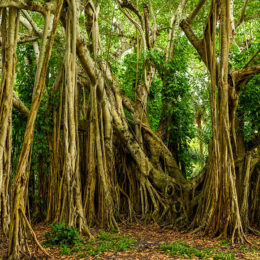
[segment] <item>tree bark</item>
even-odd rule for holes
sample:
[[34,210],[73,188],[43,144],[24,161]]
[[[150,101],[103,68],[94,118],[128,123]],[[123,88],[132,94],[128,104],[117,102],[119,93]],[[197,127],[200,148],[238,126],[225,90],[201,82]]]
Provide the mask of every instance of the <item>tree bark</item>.
[[14,8],[10,8],[8,12],[6,8],[3,7],[1,20],[2,22],[1,30],[2,40],[2,77],[0,91],[0,213],[1,217],[0,220],[3,231],[7,236],[9,225],[9,188],[9,183],[11,167],[11,152],[12,146],[11,142],[12,124],[12,103],[13,89],[15,77],[16,55],[16,49],[18,33],[18,18],[19,20],[18,10]]
[[[40,246],[26,217],[25,212],[25,203],[26,185],[28,177],[26,169],[28,166],[29,151],[30,152],[33,139],[34,126],[42,95],[45,85],[45,79],[47,71],[47,68],[50,57],[55,35],[57,27],[62,6],[62,1],[58,1],[59,4],[50,37],[47,47],[43,45],[40,54],[44,57],[44,61],[40,63],[37,69],[34,85],[34,93],[31,107],[27,123],[22,147],[17,167],[16,175],[12,189],[12,197],[13,203],[11,213],[11,222],[9,236],[9,246],[8,251],[9,259],[18,259],[22,250],[27,255],[29,251],[26,239],[26,230],[29,230],[35,241],[43,252],[48,255],[46,251]],[[50,10],[45,17],[45,25],[43,37],[43,44],[47,38],[50,19]]]

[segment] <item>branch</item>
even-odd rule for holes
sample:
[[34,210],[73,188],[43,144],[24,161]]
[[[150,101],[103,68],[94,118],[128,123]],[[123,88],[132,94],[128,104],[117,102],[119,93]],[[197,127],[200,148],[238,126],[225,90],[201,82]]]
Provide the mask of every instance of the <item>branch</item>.
[[[214,36],[212,35],[216,29],[216,25],[218,18],[220,14],[220,8],[221,6],[219,1],[215,2],[213,1],[211,5],[210,11],[208,15],[206,26],[204,32],[204,37],[203,39],[199,39],[195,34],[192,29],[192,25],[189,21],[190,18],[192,20],[195,14],[194,14],[190,16],[192,17],[182,21],[180,25],[182,29],[185,33],[187,37],[192,44],[198,52],[203,61],[210,72],[212,70],[211,65],[211,60],[216,58],[217,57],[213,57],[213,55],[211,51],[211,44],[213,40]],[[199,8],[203,5],[203,1],[200,1],[197,7],[195,8],[196,12],[194,11],[197,15]],[[216,66],[216,70],[218,70],[218,66]],[[217,65],[217,60],[216,63]]]
[[[33,35],[35,34],[35,32],[30,22],[25,17],[21,16],[20,17],[20,21],[27,30]],[[38,62],[39,54],[39,46],[37,41],[33,41],[33,46],[35,53],[37,63]],[[43,34],[39,34],[35,36],[37,36],[37,37]]]
[[17,95],[15,91],[13,91],[13,106],[19,111],[27,117],[29,116],[29,110],[20,99],[18,95]]
[[230,21],[231,19],[230,23],[231,27],[230,30],[231,28],[230,34],[231,32],[230,38],[230,42],[233,42],[234,38],[234,37],[236,33],[234,18],[234,0],[231,0],[230,3]]
[[[122,26],[122,24],[117,24],[116,22],[112,22],[104,17],[100,15],[101,19],[106,22],[113,26],[118,33],[107,33],[103,32],[103,34],[108,36],[111,37],[116,37],[121,38],[121,44],[120,48],[112,55],[116,58],[120,57],[124,52],[130,49],[136,45],[136,38],[130,35],[126,35],[125,32],[124,34],[121,28]],[[130,39],[130,41],[129,42],[125,39]]]
[[236,88],[240,87],[244,85],[255,75],[259,73],[260,73],[260,64],[257,65],[249,68],[245,68],[231,72],[231,74],[232,78],[235,83]]
[[164,27],[158,28],[157,33],[157,35],[160,35],[160,32],[165,30],[169,30],[172,28],[170,26],[166,26]]
[[117,33],[119,34],[115,33],[112,33],[110,34],[106,32],[102,32],[102,36],[103,35],[114,37],[123,38],[129,39],[135,41],[136,41],[136,38],[135,37],[130,35],[126,35],[123,33]]
[[135,111],[136,111],[135,106],[130,98],[126,96],[123,92],[122,90],[120,93],[121,99],[122,97],[122,102],[125,108],[133,115],[134,115]]
[[116,49],[118,50],[114,53],[113,54],[114,57],[117,58],[118,58],[124,53],[128,50],[132,48],[136,45],[136,39],[132,40],[131,39],[129,43],[123,39],[121,43],[121,45],[119,49]]
[[24,17],[22,16],[20,16],[20,23],[32,34],[34,34],[33,28],[32,27],[28,20]]
[[32,42],[37,41],[40,37],[38,36],[24,35],[23,36],[22,35],[18,41],[18,44],[22,44],[28,42]]
[[39,12],[40,13],[44,15],[46,15],[48,11],[54,12],[57,8],[56,7],[56,1],[53,1],[45,3],[37,2],[30,0],[1,0],[0,3],[0,8],[13,7],[20,9],[22,9]]
[[156,19],[152,5],[151,0],[148,1],[149,9],[149,10],[151,14],[153,20],[152,33],[152,46],[154,46],[155,40],[156,42],[157,34],[157,24]]
[[166,57],[167,61],[168,59],[173,57],[173,53],[174,45],[173,41],[175,40],[177,28],[179,27],[179,25],[184,7],[185,7],[188,0],[182,0],[178,6],[175,13],[174,14],[171,19],[170,24],[170,30],[168,34],[168,37],[166,49]]
[[116,29],[118,30],[120,36],[122,34],[123,36],[123,32],[121,28],[122,26],[122,24],[118,24],[115,22],[113,22],[108,19],[101,14],[98,16],[104,21],[108,23]]
[[192,29],[191,24],[186,20],[182,20],[180,24],[180,26],[185,33],[187,37],[191,43],[198,52],[202,58],[204,61],[204,58],[203,58],[205,55],[204,53],[203,40],[199,39],[195,34]]
[[[22,44],[28,42],[34,42],[38,40],[40,38],[37,36],[28,35],[24,35],[22,36],[21,36],[17,43],[20,44]],[[0,46],[2,46],[2,40],[0,37]]]
[[252,57],[246,64],[244,67],[245,68],[247,68],[249,64],[253,61],[260,51],[260,47],[257,51]]
[[200,0],[197,5],[192,12],[188,17],[187,19],[186,19],[188,23],[192,23],[194,19],[197,15],[202,7],[206,1],[207,0]]
[[22,10],[23,13],[25,17],[31,25],[32,27],[32,28],[37,35],[42,36],[42,32],[38,27],[30,16],[28,12],[26,10]]
[[246,8],[249,1],[250,0],[245,0],[242,8],[241,14],[239,18],[236,22],[235,27],[237,28],[244,20]]
[[151,46],[150,47],[149,31],[149,8],[147,4],[143,3],[144,15],[145,25],[145,27],[146,43],[149,50]]
[[96,76],[96,65],[92,58],[88,49],[86,48],[87,44],[84,38],[81,34],[78,33],[77,42],[77,54],[81,64],[87,73],[93,85],[94,84],[95,84],[97,79]]
[[136,7],[132,4],[130,0],[119,0],[119,4],[122,8],[126,8],[132,11],[136,14],[139,19],[140,20],[142,29],[144,28],[144,21],[142,16]]
[[140,33],[142,38],[142,41],[144,45],[144,51],[146,51],[146,43],[145,36],[144,32],[142,28],[129,13],[124,10],[123,9],[120,5],[119,8],[124,15],[128,18],[131,23],[133,23],[136,28]]
[[244,21],[250,21],[248,20],[258,19],[259,21],[260,13],[259,11],[258,13],[251,15],[246,16],[244,17]]

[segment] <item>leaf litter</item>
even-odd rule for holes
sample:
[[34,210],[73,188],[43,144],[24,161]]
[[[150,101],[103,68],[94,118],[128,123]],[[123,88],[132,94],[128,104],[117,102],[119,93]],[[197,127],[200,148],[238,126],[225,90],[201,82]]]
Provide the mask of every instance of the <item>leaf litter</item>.
[[[126,259],[138,259],[142,260],[149,259],[153,260],[162,259],[236,259],[241,259],[256,260],[260,259],[260,238],[254,235],[248,234],[247,236],[252,245],[236,245],[232,246],[228,241],[225,241],[203,236],[199,233],[193,234],[186,232],[180,231],[174,228],[165,228],[158,225],[145,225],[142,223],[130,223],[120,225],[119,235],[126,236],[132,238],[137,242],[127,251],[112,251],[102,252],[92,256],[85,254],[83,257],[76,253],[72,253],[71,255],[61,255],[59,247],[46,248],[52,258],[43,255],[43,254],[31,240],[28,241],[31,249],[31,256],[23,259],[51,259],[64,259],[68,260],[73,259],[119,259],[117,260]],[[46,240],[45,233],[50,231],[50,226],[39,224],[33,227],[39,241],[42,243]],[[7,259],[8,248],[7,239],[3,234],[0,234],[0,260]],[[98,228],[92,228],[91,231],[96,238],[102,230]],[[170,248],[177,248],[176,254]],[[196,254],[192,254],[195,252],[202,252],[202,254]],[[185,245],[185,247],[178,247],[178,245]],[[180,251],[184,248],[184,251]],[[211,252],[209,256],[208,252]]]

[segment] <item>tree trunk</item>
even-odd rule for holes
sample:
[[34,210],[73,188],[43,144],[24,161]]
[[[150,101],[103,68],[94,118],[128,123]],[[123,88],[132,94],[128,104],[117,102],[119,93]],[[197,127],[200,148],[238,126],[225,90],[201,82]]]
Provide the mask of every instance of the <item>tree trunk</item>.
[[16,56],[16,50],[18,31],[18,23],[19,19],[18,10],[14,8],[10,8],[7,15],[7,9],[3,7],[1,20],[2,22],[1,30],[2,42],[2,77],[0,91],[0,217],[1,226],[5,235],[7,235],[10,215],[9,214],[9,183],[11,167],[11,151],[12,147],[11,144],[12,122],[12,105],[13,87],[15,78]]
[[[235,166],[230,134],[231,128],[231,124],[229,114],[229,95],[228,72],[229,39],[230,33],[230,4],[228,0],[213,1],[211,11],[212,17],[208,23],[208,33],[205,44],[208,48],[206,51],[206,60],[211,73],[212,91],[211,90],[212,100],[212,121],[213,135],[212,148],[209,156],[210,162],[197,212],[193,224],[198,225],[205,230],[205,233],[209,233],[217,234],[224,239],[231,235],[232,243],[236,240],[240,242],[245,242],[245,237],[242,225],[238,203],[238,199],[236,187],[236,175]],[[217,72],[215,44],[217,17],[218,9],[220,13],[220,59],[219,70]],[[216,94],[216,85],[218,88],[218,97]],[[210,197],[205,194],[212,194]]]
[[[64,78],[65,78],[64,87],[64,100],[63,123],[63,142],[64,154],[62,176],[60,183],[60,189],[62,192],[63,196],[59,197],[58,206],[59,211],[57,213],[58,221],[65,221],[70,226],[77,227],[79,231],[91,236],[88,228],[83,210],[79,165],[79,151],[78,122],[78,114],[77,105],[78,101],[76,83],[77,76],[76,69],[76,31],[78,18],[76,1],[72,0],[69,4],[69,8],[67,12],[66,23],[66,48]],[[57,138],[59,138],[59,131],[57,134]],[[53,145],[57,145],[59,142],[57,143]]]
[[[57,27],[62,6],[62,2],[59,1],[56,16],[54,19],[53,27],[50,36],[49,41],[46,48],[46,38],[47,40],[50,18],[50,11],[46,14],[44,31],[43,36],[43,43],[37,68],[34,85],[34,93],[31,107],[25,131],[23,144],[17,166],[16,174],[12,190],[12,198],[13,204],[11,210],[11,222],[9,236],[9,246],[8,251],[9,259],[19,259],[20,253],[22,252],[26,255],[30,252],[27,243],[27,231],[30,231],[36,243],[45,254],[48,255],[39,243],[35,235],[25,214],[26,210],[25,204],[26,198],[25,199],[28,179],[28,174],[26,170],[28,166],[28,160],[33,140],[33,134],[35,122],[45,84],[45,80],[46,76],[48,63],[50,58],[53,43]],[[40,62],[42,56],[44,62]]]

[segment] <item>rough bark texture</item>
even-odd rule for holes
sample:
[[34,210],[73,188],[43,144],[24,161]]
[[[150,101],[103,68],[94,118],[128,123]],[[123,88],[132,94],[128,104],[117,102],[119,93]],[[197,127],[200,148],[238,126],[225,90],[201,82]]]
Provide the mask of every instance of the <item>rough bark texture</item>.
[[[209,156],[210,160],[207,166],[207,172],[202,193],[200,197],[195,217],[192,223],[192,227],[197,226],[204,229],[205,233],[213,233],[225,238],[231,236],[232,242],[236,240],[243,243],[246,239],[243,231],[248,228],[248,194],[250,173],[250,169],[253,170],[250,166],[250,153],[245,154],[244,142],[241,138],[240,128],[236,126],[236,113],[239,100],[240,86],[247,82],[257,69],[257,66],[250,69],[252,73],[246,75],[239,70],[235,72],[229,71],[228,62],[230,41],[234,33],[232,23],[230,1],[223,1],[213,1],[204,33],[204,39],[198,39],[191,28],[191,23],[204,1],[200,1],[197,6],[189,17],[181,22],[181,27],[190,41],[197,50],[208,69],[210,73],[212,87],[210,91],[211,99],[213,138]],[[217,61],[216,54],[216,38],[217,34],[216,30],[218,19],[220,22],[220,48],[219,61]],[[239,166],[240,159],[244,162]],[[213,194],[209,197],[205,194]],[[232,82],[228,79],[233,78]],[[235,175],[239,176],[238,180]]]
[[[19,159],[15,178],[12,190],[12,202],[13,202],[11,210],[11,223],[9,233],[9,259],[18,259],[20,255],[20,251],[27,255],[30,252],[27,244],[27,231],[29,231],[40,248],[48,255],[38,242],[25,214],[26,189],[27,189],[28,172],[26,170],[30,151],[33,139],[33,134],[34,126],[44,87],[45,87],[45,79],[47,68],[51,53],[53,43],[59,19],[60,11],[63,3],[59,1],[60,5],[57,11],[57,15],[54,21],[53,26],[48,44],[46,45],[46,41],[48,33],[50,17],[50,10],[45,17],[45,26],[40,57],[43,56],[43,62],[41,62],[37,68],[34,85],[34,93],[31,107],[24,136],[24,140]],[[10,94],[12,97],[13,93],[11,90]]]
[[9,182],[11,167],[11,151],[12,147],[11,143],[12,127],[12,96],[15,77],[16,55],[16,48],[18,32],[18,10],[14,8],[10,8],[8,12],[6,8],[3,8],[2,13],[1,21],[2,19],[1,34],[3,43],[2,46],[2,77],[0,91],[0,213],[1,217],[0,220],[3,232],[7,235],[10,218],[9,197]]

